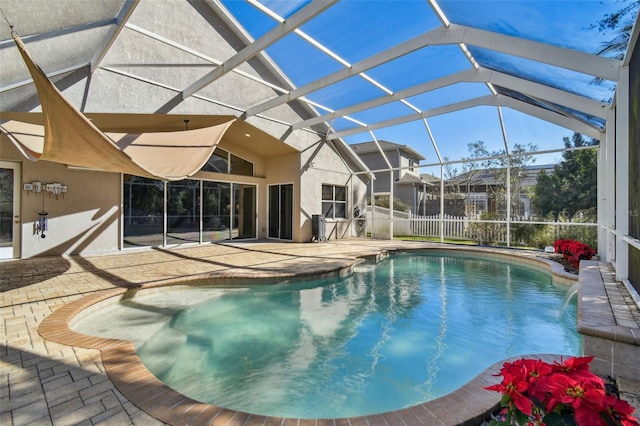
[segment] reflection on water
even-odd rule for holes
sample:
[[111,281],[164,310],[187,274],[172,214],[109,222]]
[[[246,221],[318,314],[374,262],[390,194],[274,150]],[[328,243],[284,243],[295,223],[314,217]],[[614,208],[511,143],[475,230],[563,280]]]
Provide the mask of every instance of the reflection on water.
[[576,329],[575,301],[563,307],[567,288],[552,284],[550,275],[512,264],[461,257],[445,257],[434,254],[393,255],[378,265],[360,265],[353,275],[293,284],[251,287],[246,291],[229,292],[178,312],[139,348],[140,357],[153,374],[177,390],[196,399],[233,409],[274,416],[309,418],[343,417],[390,411],[438,397],[454,390],[473,378],[491,364],[507,357],[527,353],[580,354],[580,342]]

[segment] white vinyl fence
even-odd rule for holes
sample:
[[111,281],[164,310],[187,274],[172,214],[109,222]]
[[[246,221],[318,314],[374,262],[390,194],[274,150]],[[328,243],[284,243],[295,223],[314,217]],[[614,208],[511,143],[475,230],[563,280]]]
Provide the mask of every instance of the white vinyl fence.
[[[412,214],[411,212],[391,211],[387,208],[376,206],[372,212],[371,206],[366,207],[366,232],[376,238],[390,238],[390,218],[393,214],[393,236],[440,237],[440,214],[425,216]],[[449,239],[466,239],[478,241],[488,237],[497,242],[506,242],[507,238],[506,232],[507,228],[505,221],[488,221],[473,217],[454,216],[444,214],[442,220],[443,228],[443,237]],[[596,224],[575,222],[539,222],[531,217],[512,217],[511,230],[518,223],[552,225],[557,235],[575,226],[596,226]]]
[[[424,216],[412,214],[411,212],[391,211],[387,208],[376,206],[372,214],[371,206],[367,206],[366,212],[367,222],[367,233],[380,237],[389,235],[390,231],[389,217],[393,213],[393,232],[394,236],[408,236],[406,235],[429,237],[440,237],[440,216],[436,215]],[[468,231],[468,225],[469,221],[463,217],[444,215],[443,221],[445,238],[471,238]]]

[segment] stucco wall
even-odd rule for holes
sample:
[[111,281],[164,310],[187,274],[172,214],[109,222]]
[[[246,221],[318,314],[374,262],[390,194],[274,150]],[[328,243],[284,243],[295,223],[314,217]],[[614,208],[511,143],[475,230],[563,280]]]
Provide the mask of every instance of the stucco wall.
[[[310,241],[312,236],[312,215],[322,214],[322,184],[348,186],[347,201],[347,219],[326,219],[326,238],[331,239],[349,238],[354,236],[353,227],[353,209],[356,204],[363,212],[366,201],[366,185],[361,179],[352,177],[348,166],[339,155],[332,144],[320,139],[316,136],[309,134],[307,138],[316,140],[309,147],[301,153],[301,160],[302,166],[299,191],[300,208],[299,217],[299,231],[296,236],[296,241]],[[298,135],[298,139],[304,139],[304,135]]]
[[[239,116],[250,107],[269,100],[278,94],[271,88],[246,77],[246,74],[286,87],[286,81],[256,57],[237,68],[240,73],[232,71],[198,91],[197,95],[183,99],[179,92],[216,68],[215,61],[223,62],[244,47],[238,36],[222,22],[205,3],[168,0],[161,2],[141,2],[97,68],[89,77],[88,67],[52,79],[66,98],[84,113],[220,114]],[[301,152],[282,155],[263,155],[252,151],[251,145],[235,145],[222,142],[221,147],[254,163],[256,177],[196,175],[198,177],[258,185],[257,204],[258,238],[266,238],[268,221],[268,184],[292,183],[294,187],[294,205],[300,208],[294,211],[294,241],[306,241],[311,239],[311,215],[321,213],[321,184],[351,185],[349,167],[331,144],[321,140],[320,135],[304,130],[291,130],[290,124],[312,116],[309,112],[293,101],[246,118],[247,122]],[[35,198],[24,198],[23,203],[23,258],[36,255],[117,250],[120,239],[118,225],[121,186],[119,174],[71,170],[64,166],[44,162],[29,164],[10,145],[0,155],[5,158],[8,152],[24,164],[23,181],[37,180],[62,182],[70,188],[64,199],[45,204],[50,217],[51,233],[42,242],[32,235],[33,219],[42,208],[37,206]],[[15,88],[15,94],[29,93],[29,101],[20,103],[12,102],[14,90],[8,92],[0,104],[5,111],[39,111],[39,101],[32,85]],[[350,237],[350,219],[332,223],[327,233],[333,237]],[[352,212],[355,192],[361,203],[367,188],[360,179],[355,179],[357,189],[349,192],[348,212]],[[212,60],[171,46],[144,33],[145,30],[201,53]],[[35,59],[51,53],[37,51],[37,44],[31,43]],[[64,52],[65,39],[57,46]]]
[[[118,250],[120,205],[120,174],[83,171],[69,169],[63,165],[45,162],[32,162],[25,159],[4,136],[0,144],[0,158],[5,161],[15,161],[21,164],[21,184],[36,181],[44,183],[60,182],[68,187],[68,192],[58,198],[45,192],[39,193],[20,191],[21,205],[20,211],[21,223],[20,245],[22,258],[46,255],[56,255],[76,253],[96,253]],[[35,223],[43,209],[48,213],[48,231],[45,239],[35,232]]]

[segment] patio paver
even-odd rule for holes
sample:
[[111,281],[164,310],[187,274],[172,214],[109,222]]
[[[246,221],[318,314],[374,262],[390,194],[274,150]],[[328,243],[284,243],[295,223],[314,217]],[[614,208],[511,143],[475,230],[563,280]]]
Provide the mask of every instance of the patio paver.
[[[91,299],[104,297],[132,289],[196,280],[215,276],[230,279],[252,276],[264,278],[328,273],[351,265],[358,256],[375,256],[387,250],[443,247],[438,244],[371,240],[343,240],[320,243],[266,243],[218,244],[167,249],[136,250],[107,255],[51,257],[1,262],[0,329],[4,338],[0,345],[0,424],[15,425],[38,424],[121,424],[144,425],[173,424],[316,424],[310,422],[250,415],[195,402],[167,388],[141,367],[130,342],[84,336],[67,329],[69,318],[92,303]],[[448,416],[438,401],[430,408],[420,406],[382,415],[330,421],[326,424],[459,424],[461,419]],[[465,398],[490,406],[497,402],[497,394],[486,392],[486,398]],[[524,262],[540,253],[522,252]],[[468,395],[469,389],[462,389],[459,395]],[[465,412],[457,406],[455,413]]]

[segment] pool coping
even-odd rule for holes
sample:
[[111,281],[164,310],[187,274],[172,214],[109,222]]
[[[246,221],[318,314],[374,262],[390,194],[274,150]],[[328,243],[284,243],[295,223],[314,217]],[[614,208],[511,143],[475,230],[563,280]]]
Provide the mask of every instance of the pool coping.
[[[539,358],[549,362],[561,359],[562,355],[554,354],[531,354],[499,361],[456,391],[442,397],[410,407],[385,413],[356,417],[328,419],[302,419],[271,417],[236,411],[200,402],[179,393],[160,381],[148,371],[137,356],[133,343],[129,341],[91,336],[74,331],[70,324],[85,310],[131,291],[156,289],[162,287],[190,284],[198,280],[216,278],[226,284],[233,283],[236,279],[257,278],[254,275],[226,273],[208,274],[183,280],[170,279],[128,288],[117,288],[99,291],[85,296],[61,307],[43,320],[38,329],[40,335],[45,339],[66,345],[99,350],[108,376],[123,395],[142,410],[156,419],[174,425],[198,424],[217,425],[269,425],[273,424],[324,425],[375,425],[395,424],[418,425],[474,425],[479,423],[498,407],[501,395],[482,389],[497,382],[495,376],[505,362],[522,357]],[[364,253],[341,266],[322,269],[304,275],[332,274],[350,271],[359,259],[373,257],[377,260],[394,251],[437,250],[451,250],[511,259],[515,256],[520,261],[531,264],[546,265],[556,281],[569,284],[577,281],[577,277],[567,273],[555,262],[527,253],[510,250],[479,247],[440,247],[396,248],[387,248],[376,253]],[[258,278],[269,279],[301,276],[294,273],[280,273]]]

